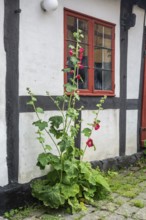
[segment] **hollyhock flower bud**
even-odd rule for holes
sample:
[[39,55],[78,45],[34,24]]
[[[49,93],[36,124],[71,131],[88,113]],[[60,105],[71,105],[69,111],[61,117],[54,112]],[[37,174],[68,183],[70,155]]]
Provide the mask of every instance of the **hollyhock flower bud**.
[[100,126],[97,122],[95,125],[94,123],[94,129],[97,130],[101,127]]
[[86,143],[87,146],[89,147],[93,147],[94,146],[93,141],[91,138],[89,138]]
[[69,51],[70,56],[74,55],[73,54],[73,50],[71,48]]
[[80,80],[81,78],[82,77],[78,74],[76,77],[76,79]]

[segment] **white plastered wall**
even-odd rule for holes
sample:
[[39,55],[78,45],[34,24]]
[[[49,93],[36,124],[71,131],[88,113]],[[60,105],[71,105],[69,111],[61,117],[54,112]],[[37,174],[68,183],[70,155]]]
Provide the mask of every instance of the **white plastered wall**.
[[119,32],[120,1],[114,0],[73,0],[59,0],[59,6],[57,10],[49,13],[45,13],[41,10],[40,5],[40,1],[33,0],[29,1],[24,0],[20,0],[20,5],[22,12],[20,18],[20,44],[19,54],[20,74],[19,78],[20,84],[20,95],[26,95],[26,88],[29,87],[37,94],[45,94],[45,91],[49,91],[53,95],[59,95],[63,94],[63,74],[61,71],[62,67],[63,69],[64,51],[63,39],[64,35],[64,7],[107,21],[111,22],[116,24],[115,43],[116,52],[115,53],[115,75],[116,73],[115,81],[116,89],[115,93],[118,98],[119,94]]
[[[38,135],[36,134],[37,128],[33,125],[32,124],[33,122],[38,120],[35,114],[33,113],[28,113],[26,114],[21,112],[19,121],[19,125],[21,128],[20,148],[19,155],[20,160],[19,163],[19,183],[29,182],[32,179],[43,175],[47,172],[45,171],[40,171],[39,167],[36,166],[37,160],[39,154],[44,152],[43,148],[37,139]],[[47,112],[47,110],[42,116],[40,115],[42,119],[48,121],[49,117],[56,115],[60,115],[60,113],[56,111],[51,111]],[[52,152],[57,155],[57,150],[50,138],[49,138],[47,134],[43,137],[45,137],[46,144],[50,145],[52,148]],[[49,170],[48,166],[47,170]]]
[[[107,109],[109,110],[104,110],[100,112],[99,117],[100,122],[101,120],[101,126],[99,130],[94,130],[91,136],[96,147],[96,151],[91,147],[92,148],[87,147],[86,154],[85,152],[84,160],[92,161],[96,160],[100,160],[117,156],[119,156],[119,110]],[[90,111],[85,110],[83,111],[82,112],[82,118],[84,119],[86,118],[86,122],[85,120],[82,123],[82,130],[86,127],[88,127],[87,123],[93,123],[95,115]],[[86,143],[87,139],[88,138],[82,135],[81,146],[82,149],[84,150]]]
[[5,86],[6,68],[6,56],[4,48],[4,32],[3,28],[4,22],[4,1],[0,1],[0,6],[1,10],[0,17],[0,55],[0,132],[1,130],[0,135],[0,186],[3,186],[7,184],[8,182],[7,168],[6,157],[7,157],[6,152],[6,127],[5,108]]
[[127,110],[126,115],[127,119],[126,130],[126,155],[130,155],[136,153],[137,151],[137,123],[138,111],[136,110]]
[[[142,48],[143,33],[144,19],[144,10],[134,5],[133,9],[133,13],[136,14],[136,23],[134,27],[135,28],[130,28],[128,38],[128,50],[127,71],[127,98],[130,99],[138,99],[139,93],[140,78],[141,64],[141,60],[142,52],[141,54]],[[127,117],[126,124],[126,154],[129,155],[137,152],[137,125],[138,111],[136,110],[127,110],[126,117]]]
[[127,69],[127,98],[130,99],[137,99],[139,94],[139,83],[140,77],[141,63],[141,59],[142,53],[141,55],[142,47],[143,34],[144,16],[144,10],[136,6],[134,6],[133,9],[133,13],[136,14],[136,23],[134,27],[129,29],[128,34],[128,50]]
[[[40,1],[33,0],[29,1],[24,0],[20,0],[20,7],[22,11],[20,18],[20,30],[19,53],[19,74],[20,72],[19,81],[19,95],[26,95],[26,88],[30,87],[33,92],[37,95],[45,95],[45,91],[49,91],[51,95],[63,95],[63,74],[61,71],[64,61],[64,47],[63,43],[64,39],[64,8],[72,9],[72,10],[83,13],[90,16],[108,21],[116,25],[115,30],[115,85],[116,83],[115,91],[116,97],[119,97],[119,33],[120,1],[114,0],[63,0],[59,0],[59,6],[56,11],[48,13],[43,12],[40,7]],[[20,151],[19,154],[20,158],[19,165],[19,182],[24,183],[42,174],[36,166],[36,159],[41,150],[39,143],[35,139],[34,129],[31,124],[34,117],[34,113],[20,113],[19,135],[20,143],[19,147]],[[101,115],[102,117],[101,130],[99,130],[99,138],[97,141],[98,134],[94,135],[94,137],[97,147],[97,152],[91,151],[86,154],[85,159],[90,160],[103,159],[108,157],[117,156],[119,151],[119,136],[118,132],[119,110],[105,110]],[[87,112],[83,112],[83,118],[90,118],[91,112],[85,111]],[[84,140],[82,136],[82,147]]]

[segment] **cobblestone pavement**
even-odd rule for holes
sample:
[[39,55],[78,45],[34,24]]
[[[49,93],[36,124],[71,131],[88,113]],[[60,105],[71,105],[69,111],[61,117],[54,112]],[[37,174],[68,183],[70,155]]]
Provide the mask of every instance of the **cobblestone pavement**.
[[[87,210],[76,214],[72,215],[57,211],[55,214],[46,213],[46,212],[39,210],[36,211],[31,213],[28,217],[22,218],[25,220],[146,220],[146,168],[142,171],[136,168],[133,168],[136,170],[127,170],[123,171],[123,172],[120,177],[121,181],[128,176],[129,180],[129,184],[132,184],[132,182],[139,180],[134,189],[135,194],[134,195],[132,190],[128,197],[126,194],[127,190],[125,186],[125,195],[122,195],[121,191],[113,192],[111,195],[107,200],[103,200],[99,201],[98,202],[95,207],[91,206],[87,206]],[[0,220],[5,220],[5,218],[1,217],[0,216]],[[115,180],[115,185],[117,184],[115,179],[113,182],[113,184]],[[132,175],[132,178],[129,176]],[[129,173],[132,172],[132,174]],[[123,182],[120,183],[123,184]],[[22,219],[21,217],[20,220]]]

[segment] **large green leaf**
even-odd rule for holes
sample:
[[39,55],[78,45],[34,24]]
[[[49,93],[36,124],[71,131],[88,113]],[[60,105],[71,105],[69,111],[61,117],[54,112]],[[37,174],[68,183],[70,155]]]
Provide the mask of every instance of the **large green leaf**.
[[52,208],[57,208],[65,203],[65,201],[64,194],[63,196],[60,192],[60,185],[58,182],[57,184],[53,186],[45,185],[46,186],[42,185],[42,186],[40,190],[40,191],[35,193],[35,190],[33,190],[33,195],[43,202],[45,206],[48,206]]
[[69,147],[71,146],[71,140],[67,137],[63,137],[62,139],[58,144],[60,148],[60,151],[63,152]]
[[77,58],[74,56],[73,55],[70,59],[73,64],[74,65],[75,65],[79,62]]
[[67,112],[67,116],[68,116],[73,119],[73,120],[78,118],[79,114],[79,113],[76,109],[72,108],[69,108]]
[[77,89],[76,85],[72,85],[69,83],[68,83],[63,86],[67,89],[65,90],[70,93],[77,90]]
[[49,130],[51,134],[52,133],[56,139],[58,139],[62,136],[63,132],[62,131],[64,130],[60,129],[56,129],[55,127],[51,126]]
[[74,97],[79,101],[80,100],[80,96],[75,92],[74,93]]
[[49,122],[50,122],[52,127],[54,127],[58,129],[59,127],[63,122],[63,117],[61,116],[53,116],[49,118]]
[[38,156],[38,160],[37,165],[42,169],[44,169],[46,165],[52,165],[56,170],[60,170],[61,169],[61,165],[60,158],[57,156],[50,153],[43,153]]
[[67,199],[71,197],[75,197],[79,192],[80,189],[78,184],[74,184],[68,185],[61,184],[61,192],[64,196],[66,200]]
[[68,176],[73,177],[74,177],[74,178],[78,176],[79,169],[78,168],[78,162],[77,164],[76,160],[70,160],[72,161],[67,160],[65,161],[64,162],[64,170]]
[[75,197],[71,198],[69,198],[68,201],[68,203],[71,207],[72,213],[78,212],[81,211],[82,207],[79,202],[79,200]]
[[110,192],[111,191],[109,185],[106,180],[98,171],[94,170],[92,172],[94,173],[92,174],[95,178],[96,179],[96,183],[99,184],[105,189]]
[[44,113],[44,110],[42,108],[38,107],[36,109],[37,114],[38,113]]
[[48,127],[48,123],[45,121],[39,120],[37,121],[32,123],[37,127],[41,130],[41,131]]
[[90,137],[92,130],[89,128],[84,128],[82,132],[84,135],[85,136]]

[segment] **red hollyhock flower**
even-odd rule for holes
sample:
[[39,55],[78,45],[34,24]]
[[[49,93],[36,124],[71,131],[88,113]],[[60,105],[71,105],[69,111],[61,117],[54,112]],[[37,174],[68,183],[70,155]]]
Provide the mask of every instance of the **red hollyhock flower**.
[[83,53],[84,52],[84,48],[81,47],[79,50],[80,53]]
[[87,146],[90,147],[95,146],[93,144],[93,140],[90,138],[89,138],[86,143]]
[[80,53],[79,58],[81,61],[83,57],[83,53]]
[[80,80],[81,78],[82,77],[78,74],[76,77],[76,79]]
[[94,129],[97,130],[101,127],[100,126],[97,122],[95,125],[94,123]]
[[74,55],[73,54],[73,50],[71,48],[69,51],[70,56]]
[[74,72],[74,70],[72,70],[71,69],[70,74],[73,74]]

